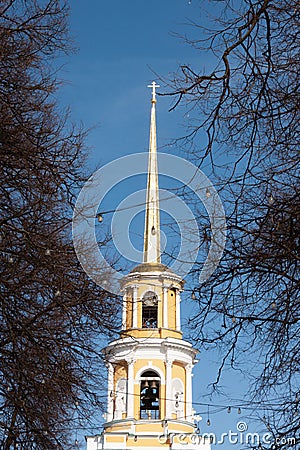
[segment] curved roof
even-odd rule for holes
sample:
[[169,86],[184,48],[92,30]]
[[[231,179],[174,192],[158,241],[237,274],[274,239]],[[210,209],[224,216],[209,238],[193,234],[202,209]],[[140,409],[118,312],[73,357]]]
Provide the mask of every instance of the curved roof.
[[175,275],[175,273],[165,265],[160,263],[153,263],[149,262],[147,263],[142,263],[140,264],[130,271],[130,273],[141,272],[139,273],[150,272],[168,272],[171,274]]

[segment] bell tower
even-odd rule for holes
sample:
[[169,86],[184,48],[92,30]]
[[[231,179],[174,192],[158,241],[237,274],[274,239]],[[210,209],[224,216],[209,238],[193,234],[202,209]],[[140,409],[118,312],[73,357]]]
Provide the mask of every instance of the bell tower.
[[153,82],[150,86],[152,90],[149,153],[144,239],[143,262],[123,278],[121,287],[123,294],[122,327],[119,339],[112,342],[103,350],[108,370],[107,410],[102,435],[87,436],[87,450],[154,449],[201,449],[209,450],[210,446],[209,442],[202,442],[196,434],[192,404],[192,370],[197,352],[190,343],[182,339],[180,316],[180,295],[183,290],[184,280],[161,263],[158,175],[156,135],[156,89],[157,85]]

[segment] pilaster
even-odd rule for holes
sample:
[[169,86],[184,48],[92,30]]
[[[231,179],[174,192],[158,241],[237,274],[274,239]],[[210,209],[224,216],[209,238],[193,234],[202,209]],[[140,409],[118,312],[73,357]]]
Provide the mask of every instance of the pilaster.
[[127,359],[128,371],[128,375],[127,396],[127,418],[133,418],[134,416],[134,366],[135,360],[133,359]]
[[137,328],[138,319],[137,314],[137,302],[138,300],[137,295],[138,291],[138,287],[139,286],[135,285],[133,287],[133,303],[132,312],[133,316],[132,317],[132,328]]
[[180,305],[180,294],[178,290],[176,289],[175,293],[176,297],[176,330],[179,331],[180,331],[181,327],[180,321],[181,322]]
[[173,360],[167,359],[165,363],[166,369],[166,419],[171,419],[172,417],[172,372]]
[[122,308],[122,330],[124,330],[126,329],[126,325],[127,309],[127,293],[126,290],[123,297]]
[[112,363],[108,362],[106,364],[108,372],[108,385],[107,406],[107,419],[105,420],[109,421],[113,420],[114,399],[114,368]]
[[185,368],[186,374],[186,419],[190,422],[193,416],[192,407],[192,371],[193,365],[191,364],[187,364]]
[[168,287],[164,286],[163,287],[163,327],[167,329],[168,327]]

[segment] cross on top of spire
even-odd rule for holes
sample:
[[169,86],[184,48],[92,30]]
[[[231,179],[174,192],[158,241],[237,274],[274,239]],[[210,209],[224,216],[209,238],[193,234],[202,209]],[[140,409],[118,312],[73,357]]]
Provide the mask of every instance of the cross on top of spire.
[[155,83],[157,82],[153,81],[150,85],[147,86],[150,88],[152,88],[152,103],[156,103],[156,88],[158,88],[161,86]]

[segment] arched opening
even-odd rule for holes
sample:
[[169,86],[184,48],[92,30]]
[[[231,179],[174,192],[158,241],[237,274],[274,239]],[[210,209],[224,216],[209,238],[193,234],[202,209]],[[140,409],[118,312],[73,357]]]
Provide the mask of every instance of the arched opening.
[[145,328],[158,328],[158,300],[157,296],[154,292],[150,291],[149,291],[143,296],[142,303],[142,327]]
[[160,419],[160,404],[159,400],[160,384],[160,378],[158,374],[154,371],[148,370],[143,373],[140,378],[140,419]]

